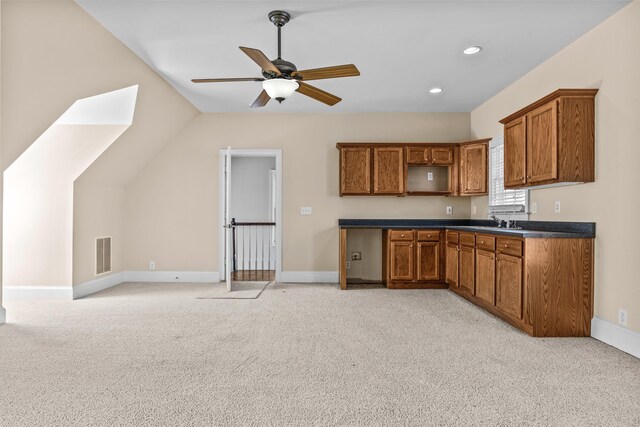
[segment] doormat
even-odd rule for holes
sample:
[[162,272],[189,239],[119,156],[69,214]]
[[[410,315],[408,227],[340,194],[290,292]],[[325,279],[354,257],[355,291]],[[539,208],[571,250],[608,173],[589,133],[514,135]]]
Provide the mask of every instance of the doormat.
[[267,281],[258,281],[254,282],[232,282],[232,292],[227,291],[226,283],[213,284],[211,289],[202,295],[195,297],[198,299],[257,299],[263,291],[271,282]]

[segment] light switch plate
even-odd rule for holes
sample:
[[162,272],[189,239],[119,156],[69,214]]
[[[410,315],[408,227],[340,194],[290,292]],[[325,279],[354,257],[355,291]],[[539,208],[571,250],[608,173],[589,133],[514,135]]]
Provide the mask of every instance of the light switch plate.
[[446,214],[448,215],[452,215],[453,211],[453,210],[452,206],[447,206],[446,209]]
[[150,261],[149,264],[149,270],[154,270],[156,269],[156,265],[155,261]]
[[310,207],[301,207],[300,214],[303,215],[311,215],[312,213],[312,208]]
[[531,207],[531,213],[533,213],[533,214],[537,213],[537,202],[532,202]]
[[554,212],[556,213],[560,213],[561,211],[561,202],[559,201],[555,201],[554,206]]
[[473,215],[477,214],[477,207],[478,206],[474,205],[472,207],[472,214],[475,214]]
[[428,172],[427,175],[427,180],[429,181],[433,181],[433,174],[432,172]]

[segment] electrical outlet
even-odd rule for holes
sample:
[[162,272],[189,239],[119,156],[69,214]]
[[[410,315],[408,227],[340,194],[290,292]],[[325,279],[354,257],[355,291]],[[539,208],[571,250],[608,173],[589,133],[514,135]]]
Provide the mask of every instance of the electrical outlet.
[[475,214],[473,215],[477,214],[477,207],[478,206],[474,205],[472,207],[472,214]]
[[453,210],[452,206],[447,206],[446,209],[446,214],[448,215],[452,215],[453,211]]
[[346,269],[350,269],[351,267],[351,263],[352,262],[348,261],[346,263]]
[[623,326],[627,326],[628,324],[628,317],[627,310],[625,309],[619,308],[618,315],[618,323]]
[[310,207],[301,207],[300,214],[303,215],[311,215],[312,213],[312,208]]
[[362,260],[362,252],[352,252],[351,255],[351,260],[353,261],[357,261]]
[[531,205],[531,213],[535,214],[536,212],[537,214],[537,202],[532,202]]
[[433,181],[433,174],[432,172],[428,172],[427,175],[427,180],[429,181]]
[[149,270],[154,270],[156,269],[156,265],[155,261],[150,261],[149,264]]
[[560,213],[561,211],[561,202],[559,201],[555,201],[554,208],[554,212],[556,213]]

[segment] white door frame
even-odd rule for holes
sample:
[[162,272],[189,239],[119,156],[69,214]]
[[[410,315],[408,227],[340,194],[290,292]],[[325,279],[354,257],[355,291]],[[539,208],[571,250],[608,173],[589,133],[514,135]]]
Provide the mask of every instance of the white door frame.
[[[276,256],[275,275],[275,279],[278,283],[281,279],[282,267],[282,234],[283,224],[282,219],[283,215],[282,170],[282,149],[238,149],[230,148],[231,158],[236,157],[274,157],[276,165],[276,205],[275,250]],[[224,210],[226,193],[224,173],[225,163],[225,158],[227,154],[227,149],[219,149],[219,225],[218,229],[219,233],[219,262],[220,278],[222,279],[226,277],[225,264],[225,240],[223,232],[224,220]]]

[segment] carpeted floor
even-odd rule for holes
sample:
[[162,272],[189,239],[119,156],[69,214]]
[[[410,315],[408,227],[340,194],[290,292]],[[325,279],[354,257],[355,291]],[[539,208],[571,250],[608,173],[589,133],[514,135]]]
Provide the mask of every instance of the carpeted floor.
[[9,324],[0,326],[0,426],[107,425],[377,425],[628,425],[640,426],[640,360],[590,338],[582,339],[532,339],[446,290],[412,290],[360,289],[341,293],[335,285],[269,285],[257,300],[197,300],[207,284],[124,284],[86,298],[70,302],[6,301]]

